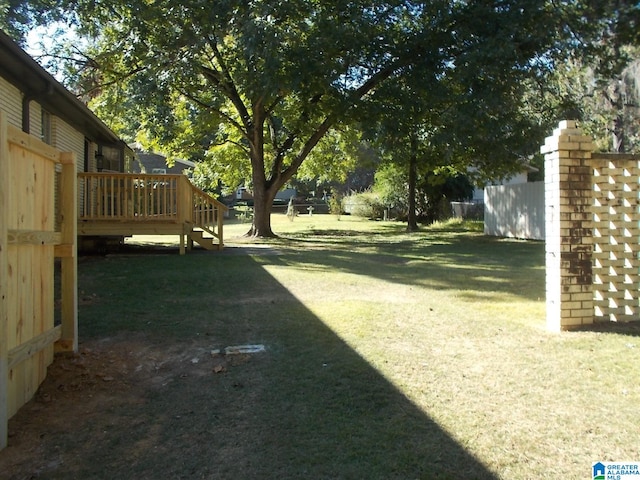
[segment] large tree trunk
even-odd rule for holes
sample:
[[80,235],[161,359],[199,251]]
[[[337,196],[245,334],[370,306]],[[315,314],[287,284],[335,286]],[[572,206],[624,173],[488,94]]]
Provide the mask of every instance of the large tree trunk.
[[273,202],[277,189],[272,189],[266,188],[266,185],[262,185],[261,188],[257,186],[254,186],[253,197],[254,195],[253,219],[252,226],[245,236],[258,237],[275,237],[271,227],[271,213]]
[[419,230],[416,217],[416,194],[417,172],[417,159],[416,150],[417,146],[415,141],[412,137],[411,142],[411,148],[412,150],[409,162],[408,183],[408,205],[407,228],[407,232],[411,233]]
[[[268,182],[265,176],[263,168],[256,168],[254,165],[253,172],[253,196],[254,200],[253,213],[253,220],[251,228],[245,236],[258,237],[275,237],[271,227],[271,212],[274,200],[281,184],[277,184],[272,180]],[[263,164],[262,158],[259,158],[260,163]]]
[[250,153],[252,169],[253,193],[254,202],[252,226],[245,236],[256,237],[275,237],[271,227],[271,212],[274,198],[280,186],[273,180],[267,181],[265,169],[264,152],[264,135],[263,126],[265,118],[265,113],[262,104],[258,102],[254,102],[253,107],[253,127],[248,129],[248,135],[250,139]]

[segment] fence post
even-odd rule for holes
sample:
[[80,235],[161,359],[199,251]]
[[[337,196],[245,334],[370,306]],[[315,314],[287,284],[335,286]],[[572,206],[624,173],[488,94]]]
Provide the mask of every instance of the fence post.
[[71,351],[76,352],[78,348],[77,271],[77,178],[75,154],[71,152],[61,153],[62,172],[60,190],[60,206],[62,214],[61,231],[61,242],[64,248],[59,249],[61,258],[61,315],[62,325],[61,338],[56,344],[56,351]]
[[9,379],[8,358],[8,300],[7,296],[8,274],[8,245],[7,212],[9,171],[7,122],[5,113],[0,110],[0,450],[6,447],[8,440],[8,383]]
[[559,331],[585,324],[593,324],[592,249],[592,168],[590,161],[593,148],[592,139],[577,128],[575,121],[566,120],[561,122],[541,148],[541,153],[545,154],[545,227],[547,329],[552,331]]

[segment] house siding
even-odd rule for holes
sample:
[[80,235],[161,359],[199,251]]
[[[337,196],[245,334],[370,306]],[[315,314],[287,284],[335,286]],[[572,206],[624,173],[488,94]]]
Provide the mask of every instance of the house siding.
[[75,153],[76,157],[76,168],[78,172],[82,172],[84,168],[84,135],[69,125],[61,119],[57,117],[54,117],[52,123],[52,132],[53,146],[62,151],[70,151]]
[[22,109],[22,95],[20,90],[0,76],[0,109],[5,112],[9,123],[19,128],[22,128],[22,117],[21,113]]
[[[42,123],[41,120],[42,110],[41,105],[34,101],[29,102],[29,133],[34,136],[44,141],[41,134],[42,132],[41,128]],[[53,139],[53,135],[51,138]]]
[[88,172],[98,172],[96,155],[97,151],[97,145],[93,143],[90,143],[90,147],[88,159],[88,168],[85,170]]
[[[64,121],[58,117],[52,116],[51,127],[51,137],[53,146],[61,151],[68,152],[73,152],[75,155],[76,167],[76,171],[81,172],[84,170],[84,135],[69,125]],[[78,191],[78,199],[79,205],[83,205],[84,197],[83,188]]]

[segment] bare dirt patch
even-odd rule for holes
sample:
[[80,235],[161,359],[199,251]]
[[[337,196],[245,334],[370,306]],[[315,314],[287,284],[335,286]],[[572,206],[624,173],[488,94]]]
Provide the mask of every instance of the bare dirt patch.
[[61,443],[61,437],[75,434],[87,437],[84,448],[99,451],[102,438],[94,433],[116,428],[136,429],[136,421],[123,417],[122,412],[144,404],[149,393],[163,388],[180,379],[228,374],[229,370],[248,361],[249,355],[228,356],[211,353],[210,346],[203,344],[164,346],[153,345],[141,335],[126,338],[116,337],[82,343],[78,354],[57,356],[48,370],[48,375],[31,402],[27,403],[9,422],[9,446],[0,453],[0,478],[9,480],[47,478],[52,478],[62,470],[69,473],[69,478],[74,478],[73,473],[81,470],[73,463],[81,461],[80,456],[68,451]]

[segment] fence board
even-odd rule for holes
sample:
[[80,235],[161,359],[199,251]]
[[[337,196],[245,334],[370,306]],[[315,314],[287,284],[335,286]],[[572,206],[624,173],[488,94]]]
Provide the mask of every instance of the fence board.
[[544,182],[533,182],[513,185],[489,186],[485,188],[484,234],[488,235],[529,239],[545,240],[544,214],[545,210]]
[[8,378],[9,374],[8,361],[8,301],[9,297],[8,286],[8,254],[7,221],[9,212],[7,207],[9,170],[8,157],[7,121],[4,113],[0,110],[0,450],[7,446],[9,409],[8,404]]
[[[63,349],[77,348],[76,324],[77,320],[77,271],[75,253],[75,241],[77,211],[74,156],[57,151],[34,137],[25,134],[7,123],[5,116],[0,110],[0,449],[7,445],[7,422],[20,407],[32,398],[46,374],[46,369],[53,359],[54,343],[61,337]],[[54,327],[54,258],[58,251],[66,255],[62,260],[62,327]],[[56,164],[62,164],[61,199],[56,203]],[[56,232],[56,204],[61,205],[61,232]]]
[[[8,339],[10,351],[38,336],[54,326],[54,280],[53,276],[54,246],[50,244],[41,245],[30,243],[10,244],[8,248],[9,256],[9,284],[13,291],[10,295],[9,314],[10,329]],[[9,188],[8,206],[10,211],[7,227],[12,230],[53,231],[55,218],[54,203],[55,165],[58,161],[58,154],[34,138],[14,130],[9,136],[9,166],[12,182]],[[48,345],[10,369],[8,410],[10,417],[32,397],[44,377],[43,373],[52,359],[53,347]]]

